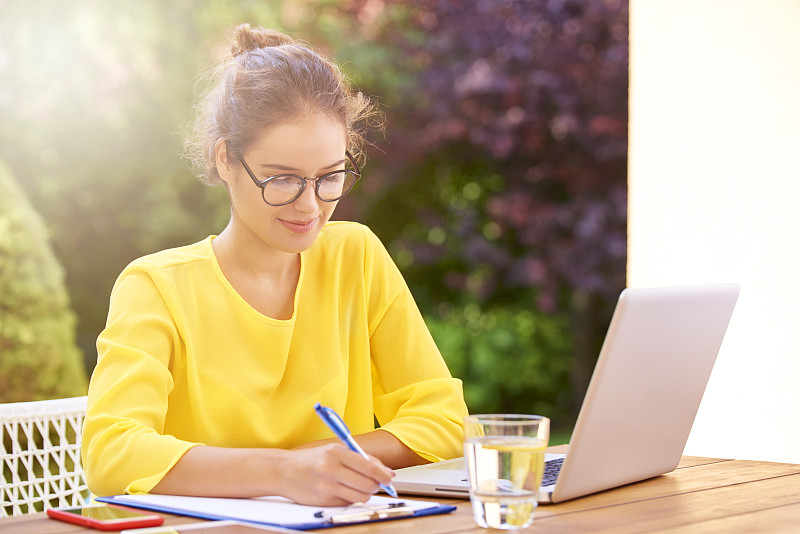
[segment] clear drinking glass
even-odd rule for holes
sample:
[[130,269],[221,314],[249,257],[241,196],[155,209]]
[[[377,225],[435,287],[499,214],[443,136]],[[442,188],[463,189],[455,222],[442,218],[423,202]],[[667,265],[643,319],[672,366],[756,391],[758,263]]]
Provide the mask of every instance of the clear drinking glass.
[[475,520],[481,527],[510,530],[525,528],[533,522],[535,510],[538,504],[538,492],[543,477],[545,451],[549,441],[550,419],[536,415],[507,414],[488,414],[484,415],[471,415],[465,418],[464,425],[465,434],[464,451],[468,472],[470,496]]

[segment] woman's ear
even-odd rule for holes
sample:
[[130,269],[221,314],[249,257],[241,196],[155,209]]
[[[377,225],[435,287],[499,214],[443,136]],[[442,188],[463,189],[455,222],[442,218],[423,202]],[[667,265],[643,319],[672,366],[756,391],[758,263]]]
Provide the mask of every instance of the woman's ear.
[[217,171],[221,179],[227,183],[231,182],[233,178],[233,163],[229,158],[229,154],[227,144],[224,140],[219,140],[214,147],[215,158]]

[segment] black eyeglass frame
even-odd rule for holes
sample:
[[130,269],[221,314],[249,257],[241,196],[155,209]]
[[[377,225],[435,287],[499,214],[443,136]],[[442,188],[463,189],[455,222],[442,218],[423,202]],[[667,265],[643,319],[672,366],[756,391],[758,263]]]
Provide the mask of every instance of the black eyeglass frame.
[[[286,173],[270,176],[262,180],[258,180],[239,152],[236,150],[232,150],[254,183],[261,189],[264,202],[272,206],[281,206],[290,204],[299,198],[304,191],[309,181],[314,181],[315,194],[318,199],[324,202],[334,202],[339,200],[349,193],[352,189],[357,181],[361,178],[361,172],[359,167],[351,153],[346,150],[345,154],[352,165],[354,170],[347,170],[347,169],[331,171],[315,178],[306,177],[290,173]],[[270,203],[265,197],[265,188],[268,183],[275,179],[293,177],[302,179],[302,186],[298,191],[296,195],[288,201],[280,203]],[[340,196],[334,199],[326,199],[321,197],[319,193],[320,180],[332,175],[343,172],[352,175],[355,179],[348,189],[342,192]]]

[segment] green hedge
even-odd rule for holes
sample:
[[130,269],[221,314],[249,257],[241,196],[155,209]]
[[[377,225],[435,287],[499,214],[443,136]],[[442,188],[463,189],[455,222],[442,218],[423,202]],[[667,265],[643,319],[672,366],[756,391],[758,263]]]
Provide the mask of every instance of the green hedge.
[[43,222],[15,181],[8,167],[0,160],[0,402],[13,402],[84,395],[87,386],[82,357],[75,341],[76,318],[71,309],[64,283],[64,273],[50,246]]
[[569,421],[569,357],[571,350],[566,320],[563,316],[545,314],[531,307],[513,306],[485,310],[473,303],[426,316],[426,322],[453,375],[463,379],[465,399],[471,413],[493,413],[500,412],[533,413],[550,417],[554,423]]

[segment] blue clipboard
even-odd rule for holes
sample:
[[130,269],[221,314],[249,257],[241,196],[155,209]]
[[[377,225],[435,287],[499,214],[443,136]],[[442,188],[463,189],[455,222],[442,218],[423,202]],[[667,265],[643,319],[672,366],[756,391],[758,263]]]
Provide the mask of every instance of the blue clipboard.
[[95,498],[97,501],[160,512],[211,520],[233,520],[300,530],[306,530],[442,514],[454,511],[456,507],[435,502],[374,496],[366,503],[358,503],[344,507],[325,507],[300,505],[281,497],[260,497],[251,499],[194,497],[167,495],[144,494],[140,495],[121,495]]

